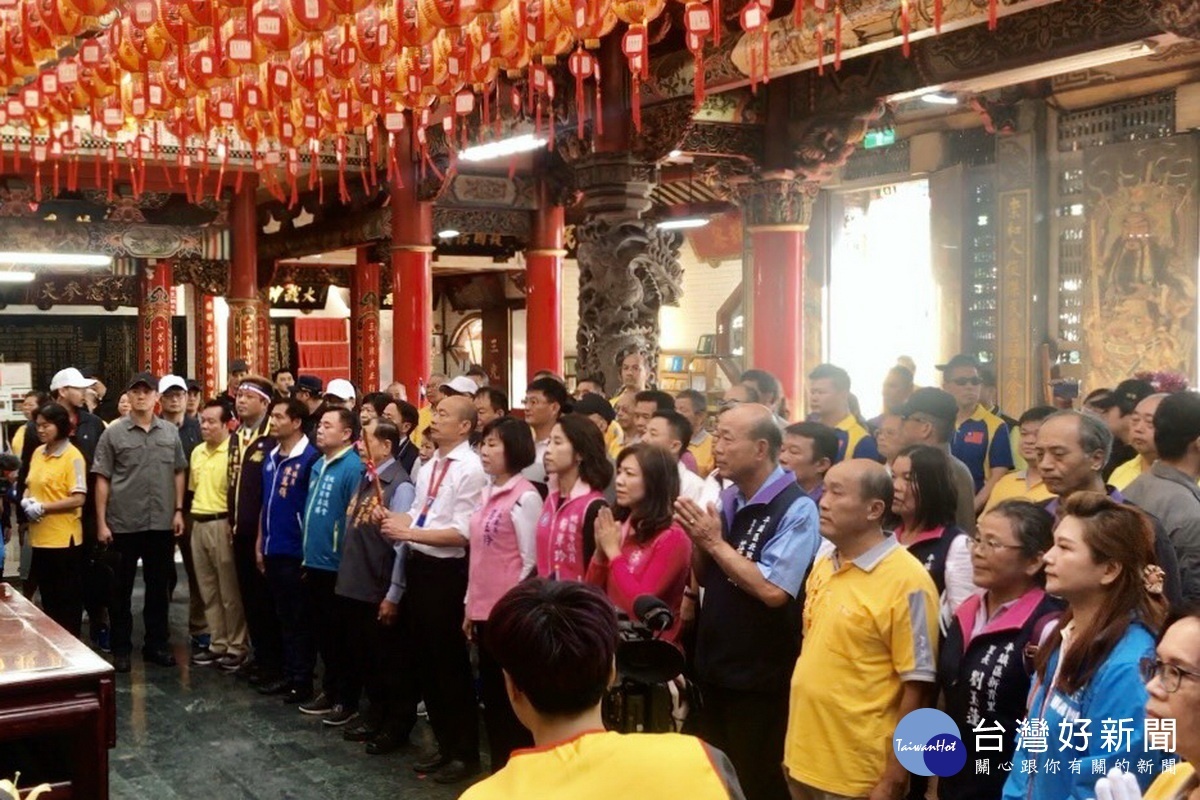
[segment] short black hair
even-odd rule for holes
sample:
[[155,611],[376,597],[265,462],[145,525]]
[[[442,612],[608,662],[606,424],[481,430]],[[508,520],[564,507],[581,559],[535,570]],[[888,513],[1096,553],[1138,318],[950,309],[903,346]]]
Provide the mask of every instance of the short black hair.
[[478,364],[472,364],[464,374],[467,377],[477,375],[487,379],[489,378],[488,374],[482,366]]
[[492,409],[498,411],[503,415],[507,415],[510,409],[509,402],[507,395],[501,390],[491,386],[484,386],[477,391],[475,395],[475,399],[487,398],[488,402]]
[[785,435],[797,436],[811,440],[813,444],[813,460],[818,461],[823,458],[828,458],[831,464],[837,462],[838,444],[837,433],[835,429],[820,423],[811,421],[790,424],[784,431]]
[[227,423],[232,420],[232,413],[227,404],[213,397],[204,403],[201,410],[212,408],[217,408],[221,410],[220,421]]
[[899,452],[896,458],[907,457],[911,464],[911,482],[915,490],[916,500],[916,521],[919,531],[931,530],[940,526],[955,525],[958,496],[956,487],[953,482],[949,456],[940,448],[919,444],[906,447]]
[[394,400],[391,396],[383,392],[371,392],[364,395],[361,399],[360,407],[369,406],[374,409],[377,415],[382,417],[386,408]]
[[488,649],[515,686],[538,712],[547,716],[568,717],[584,713],[601,702],[610,684],[618,639],[617,613],[610,600],[595,587],[579,582],[533,578],[519,583],[499,600],[491,612],[485,634]]
[[271,378],[273,382],[277,381],[279,376],[284,373],[292,374],[294,378],[295,377],[292,369],[288,367],[281,367],[273,372]]
[[280,399],[270,404],[268,408],[272,409],[278,406],[284,406],[284,412],[290,419],[300,421],[305,419],[309,413],[307,405],[302,401],[294,397],[288,397],[290,398]]
[[557,423],[580,459],[579,470],[580,477],[591,489],[602,491],[608,487],[613,477],[613,465],[609,458],[604,438],[593,421],[584,415],[572,413],[561,416]]
[[739,379],[739,383],[752,383],[760,396],[771,396],[777,399],[781,396],[781,386],[779,380],[771,373],[761,369],[754,368],[743,371]]
[[39,407],[35,416],[35,422],[38,417],[55,426],[56,434],[54,441],[58,441],[69,438],[73,430],[71,422],[70,414],[66,408],[55,402],[47,402]]
[[51,400],[51,394],[41,390],[34,389],[24,393],[23,398],[26,399],[33,397],[37,399],[37,405],[39,408],[47,403]]
[[604,373],[594,373],[583,376],[578,379],[577,383],[590,382],[596,384],[602,391],[606,391],[606,379]]
[[400,412],[400,416],[402,421],[411,425],[411,429],[415,430],[419,423],[419,411],[414,405],[404,400],[391,398],[388,405],[395,404]]
[[523,421],[513,417],[504,416],[493,420],[484,427],[480,435],[481,441],[494,434],[503,445],[505,456],[506,471],[511,474],[516,474],[533,464],[536,459],[536,447],[530,426]]
[[396,425],[385,419],[379,419],[375,424],[369,434],[378,440],[387,442],[390,446],[390,452],[391,456],[395,456],[399,449],[401,436],[399,429]]
[[666,410],[660,409],[653,414],[651,418],[660,418],[665,419],[673,436],[681,442],[682,451],[686,451],[693,438],[693,428],[691,424],[684,416],[673,410]]
[[691,406],[694,414],[706,414],[708,409],[707,399],[703,392],[693,389],[686,389],[681,391],[676,395],[676,399],[687,399]]
[[823,363],[814,368],[808,375],[809,381],[828,379],[832,381],[836,390],[841,391],[849,391],[851,386],[851,380],[849,374],[845,369],[829,363]]
[[1153,423],[1155,428],[1154,441],[1158,456],[1163,459],[1177,460],[1186,453],[1189,445],[1200,437],[1200,395],[1189,391],[1183,391],[1170,394],[1162,399],[1154,415]]
[[635,404],[647,402],[654,402],[657,410],[667,410],[674,411],[674,398],[669,394],[664,391],[650,389],[636,392]]
[[353,411],[342,406],[326,407],[321,414],[322,418],[329,414],[335,414],[338,418],[339,423],[345,428],[349,429],[351,433],[351,441],[355,440],[359,437],[360,429],[360,420],[357,414]]
[[1058,409],[1052,406],[1035,406],[1025,411],[1018,420],[1018,427],[1030,422],[1041,422],[1058,411]]
[[570,413],[570,397],[563,383],[553,378],[543,377],[531,381],[527,387],[527,392],[539,392],[545,396],[549,402],[559,404],[560,414]]

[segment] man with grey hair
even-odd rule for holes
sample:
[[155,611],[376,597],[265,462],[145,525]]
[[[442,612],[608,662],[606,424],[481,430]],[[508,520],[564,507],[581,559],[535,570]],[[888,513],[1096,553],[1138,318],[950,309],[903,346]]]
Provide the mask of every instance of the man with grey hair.
[[[1110,454],[1113,442],[1113,435],[1104,420],[1095,414],[1064,409],[1046,418],[1038,432],[1036,447],[1037,466],[1046,488],[1056,496],[1045,504],[1045,508],[1058,520],[1060,516],[1060,502],[1076,492],[1089,491],[1105,493],[1115,500],[1124,503],[1129,502],[1119,491],[1105,483],[1102,472]],[[1151,516],[1154,522],[1156,560],[1165,573],[1164,596],[1173,608],[1183,600],[1177,555],[1161,523]]]
[[705,704],[697,720],[697,732],[707,742],[728,754],[740,777],[747,798],[787,798],[787,789],[778,765],[782,762],[790,678],[800,646],[799,616],[803,605],[802,584],[820,543],[817,508],[778,462],[783,437],[770,408],[749,402],[722,412],[712,448],[717,471],[732,484],[706,509],[683,497],[676,502],[676,517],[694,542],[694,570],[706,595],[697,623],[694,670]]

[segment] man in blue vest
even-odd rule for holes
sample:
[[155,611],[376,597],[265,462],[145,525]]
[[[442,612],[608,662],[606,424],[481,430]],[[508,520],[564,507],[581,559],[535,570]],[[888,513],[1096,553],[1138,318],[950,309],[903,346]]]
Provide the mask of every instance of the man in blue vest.
[[704,704],[697,717],[696,731],[705,741],[728,754],[740,777],[748,800],[786,800],[788,793],[781,767],[786,730],[790,679],[800,648],[800,595],[804,579],[820,543],[818,509],[778,462],[783,437],[770,408],[749,402],[729,408],[719,417],[713,455],[719,474],[733,484],[721,494],[720,509],[711,504],[706,510],[682,497],[676,504],[676,518],[692,538],[697,552],[696,573],[706,594],[696,628],[695,671]]

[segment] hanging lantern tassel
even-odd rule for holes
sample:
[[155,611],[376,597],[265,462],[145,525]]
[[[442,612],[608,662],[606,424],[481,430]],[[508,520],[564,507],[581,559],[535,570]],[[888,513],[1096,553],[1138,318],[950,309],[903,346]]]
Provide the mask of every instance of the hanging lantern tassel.
[[310,157],[310,166],[309,173],[308,190],[311,191],[316,188],[318,180],[319,142],[315,139],[309,141]]
[[[722,22],[720,0],[712,0],[712,26],[714,45],[719,47],[721,43],[723,23]],[[796,0],[797,7],[800,7],[802,0]]]
[[286,170],[290,191],[290,195],[288,207],[290,209],[295,208],[299,201],[298,184],[299,163],[298,162],[298,151],[293,147],[289,147],[287,157]]
[[834,70],[839,72],[841,64],[842,44],[842,33],[843,15],[840,1],[835,8],[835,24],[834,61]]
[[347,146],[345,134],[340,134],[336,140],[335,148],[338,165],[338,185],[339,197],[343,203],[348,203],[351,199],[346,182],[346,150]]
[[944,0],[934,0],[934,26],[936,34],[940,34],[944,7]]
[[910,57],[910,43],[909,39],[910,33],[910,21],[909,4],[908,0],[901,0],[901,20],[902,42],[902,53],[905,58]]
[[377,177],[376,170],[379,160],[380,155],[379,150],[379,139],[376,130],[376,125],[372,124],[367,127],[366,134],[371,146],[371,155],[370,164],[364,166],[364,173],[369,175],[369,183],[372,188],[376,186]]
[[[766,26],[766,14],[762,6],[757,2],[748,2],[741,12],[741,26],[750,38]],[[752,46],[749,54],[750,64],[750,81],[752,93],[756,93],[757,86],[768,66],[766,62],[759,64],[759,50]],[[766,48],[764,44],[762,52],[766,54]]]
[[68,163],[67,178],[67,191],[74,192],[78,190],[78,156],[72,155]]
[[594,102],[595,135],[602,136],[604,132],[603,121],[603,101],[601,75],[599,61],[596,59],[593,74],[595,83]]
[[692,2],[686,6],[684,19],[686,32],[686,43],[693,56],[694,64],[694,105],[697,110],[703,103],[705,95],[704,68],[704,41],[706,36],[714,30],[714,19],[711,9],[701,2]]
[[988,29],[993,31],[997,28],[998,8],[998,0],[989,0],[988,7]]
[[819,23],[814,33],[815,46],[817,55],[818,75],[823,77],[824,73],[824,27],[823,23]]
[[214,197],[219,198],[221,194],[227,166],[229,145],[227,138],[218,144],[218,153],[220,160],[217,183],[214,192]]
[[547,112],[549,133],[548,136],[548,145],[550,152],[555,150],[556,120],[554,107],[555,91],[555,85],[552,77],[548,77],[546,90],[547,102]]
[[640,86],[642,79],[648,72],[648,34],[644,27],[640,25],[630,26],[624,35],[622,45],[624,54],[627,58],[632,79],[632,86],[631,109],[635,130],[640,134],[642,130],[641,103],[641,95]]
[[108,166],[107,199],[110,203],[115,197],[114,189],[115,177],[115,172],[117,168],[116,153],[116,145],[114,144],[109,146],[107,156]]
[[578,138],[582,140],[584,136],[584,131],[586,111],[585,80],[592,74],[593,60],[590,54],[580,47],[571,56],[568,63],[570,73],[575,79],[575,99],[577,123],[576,128]]
[[794,7],[794,18],[793,16],[794,27],[798,30],[802,30],[803,23],[804,5],[803,0],[795,0]]

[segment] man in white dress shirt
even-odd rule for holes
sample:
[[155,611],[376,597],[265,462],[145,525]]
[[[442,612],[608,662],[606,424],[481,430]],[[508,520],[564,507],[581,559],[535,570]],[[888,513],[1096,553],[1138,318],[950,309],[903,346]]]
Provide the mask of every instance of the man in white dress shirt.
[[390,539],[410,543],[406,568],[409,645],[422,651],[413,664],[437,742],[437,752],[413,765],[418,772],[433,774],[436,782],[449,785],[478,773],[480,758],[477,708],[466,639],[462,630],[463,609],[468,573],[466,546],[469,539],[469,520],[479,502],[488,479],[468,440],[477,422],[477,412],[469,395],[444,397],[435,410],[431,426],[437,452],[418,474],[413,504],[407,513],[389,514],[381,528]]
[[692,426],[684,416],[673,410],[660,410],[654,413],[647,425],[641,441],[659,446],[669,451],[676,459],[680,481],[680,495],[699,504],[704,487],[704,480],[679,461],[692,437]]

